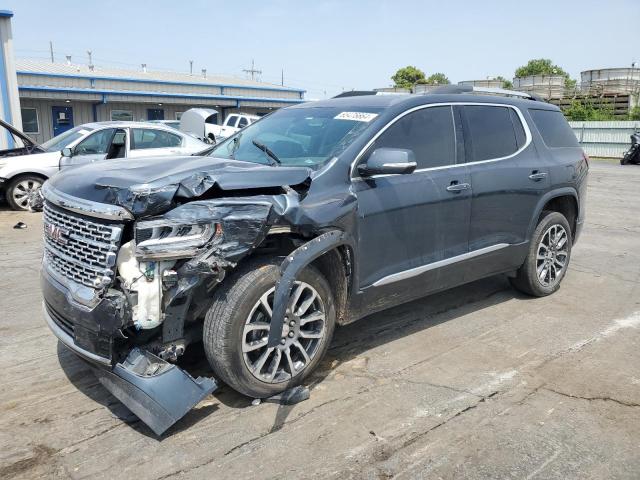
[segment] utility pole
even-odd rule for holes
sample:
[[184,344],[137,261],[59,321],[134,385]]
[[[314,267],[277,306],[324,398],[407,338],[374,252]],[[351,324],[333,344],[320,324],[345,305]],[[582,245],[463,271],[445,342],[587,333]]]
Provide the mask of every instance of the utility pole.
[[282,68],[281,73],[281,86],[284,86],[284,71]]
[[50,53],[51,63],[54,63],[54,57],[53,44],[51,40],[49,43],[50,49]]
[[193,75],[193,60],[189,60],[190,68],[190,75]]
[[251,80],[255,80],[255,76],[256,74],[261,75],[263,71],[255,69],[255,66],[253,58],[251,64],[251,69],[243,69],[243,73],[244,72],[251,76]]
[[89,61],[88,62],[89,65],[92,65],[92,52],[91,50],[87,50],[88,58]]

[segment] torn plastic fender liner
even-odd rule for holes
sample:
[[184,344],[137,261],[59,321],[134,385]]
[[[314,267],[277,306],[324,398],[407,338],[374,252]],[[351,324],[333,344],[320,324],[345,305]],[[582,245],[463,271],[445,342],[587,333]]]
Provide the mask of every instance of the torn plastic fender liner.
[[338,246],[351,244],[348,233],[338,230],[331,230],[302,245],[287,256],[280,266],[280,277],[276,284],[274,296],[274,304],[267,347],[274,347],[279,344],[282,336],[282,330],[291,292],[297,276],[305,267],[325,253]]
[[159,436],[181,418],[198,403],[218,387],[213,379],[202,377],[195,379],[178,367],[165,361],[145,350],[134,348],[123,362],[116,364],[113,370],[96,368],[95,372],[101,384]]

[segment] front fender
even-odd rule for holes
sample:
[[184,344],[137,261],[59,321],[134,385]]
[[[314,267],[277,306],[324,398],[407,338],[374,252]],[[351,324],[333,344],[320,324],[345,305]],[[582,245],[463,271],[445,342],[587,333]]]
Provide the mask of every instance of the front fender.
[[348,233],[338,230],[332,230],[319,236],[300,246],[286,257],[280,267],[280,277],[276,284],[270,331],[268,341],[268,347],[274,347],[278,345],[282,336],[282,330],[291,292],[297,276],[306,266],[324,254],[339,246],[346,245],[353,246],[353,241]]

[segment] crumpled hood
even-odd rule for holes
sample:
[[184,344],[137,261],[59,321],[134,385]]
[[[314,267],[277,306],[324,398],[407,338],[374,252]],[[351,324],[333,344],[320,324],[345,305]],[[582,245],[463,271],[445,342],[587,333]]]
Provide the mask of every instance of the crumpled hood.
[[96,202],[123,206],[137,217],[155,215],[164,212],[175,206],[176,200],[199,197],[214,187],[226,191],[269,188],[298,185],[308,182],[312,170],[305,167],[286,167],[262,165],[212,157],[155,157],[140,159],[122,159],[101,161],[61,171],[49,180],[49,186],[68,195]]

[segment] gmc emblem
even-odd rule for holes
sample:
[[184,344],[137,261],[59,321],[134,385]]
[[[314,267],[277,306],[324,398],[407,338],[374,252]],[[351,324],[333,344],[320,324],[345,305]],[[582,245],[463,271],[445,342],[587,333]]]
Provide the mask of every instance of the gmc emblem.
[[45,234],[52,240],[58,243],[62,244],[66,244],[67,240],[65,236],[69,232],[56,225],[49,223],[45,225]]

